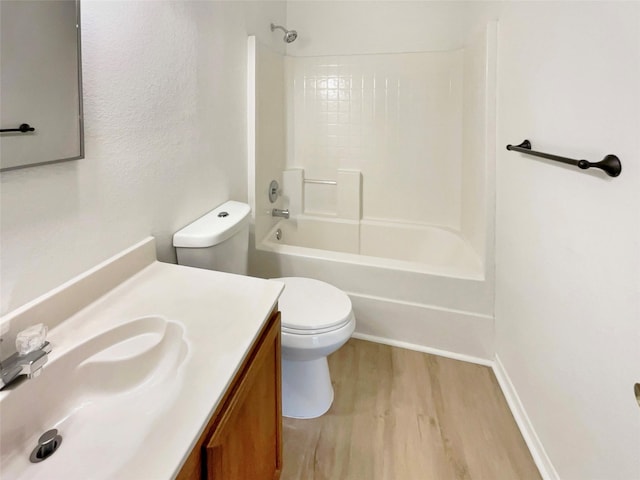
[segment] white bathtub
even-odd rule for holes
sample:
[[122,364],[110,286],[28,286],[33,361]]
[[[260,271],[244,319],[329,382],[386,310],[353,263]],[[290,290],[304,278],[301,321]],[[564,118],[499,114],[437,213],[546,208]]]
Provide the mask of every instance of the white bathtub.
[[[293,219],[280,221],[263,240],[261,247],[268,250],[281,253],[296,253],[301,255],[324,256],[350,263],[356,263],[388,268],[451,276],[470,279],[483,280],[484,276],[482,261],[467,242],[455,233],[441,228],[405,223],[364,220],[360,222],[327,217],[301,215]],[[280,239],[275,236],[279,229]],[[300,247],[295,249],[289,247]]]
[[[493,352],[493,301],[490,274],[488,280],[481,260],[465,240],[453,232],[429,226],[365,220],[361,222],[304,215],[288,220],[280,220],[263,239],[256,239],[256,248],[252,249],[251,274],[262,277],[299,276],[314,278],[331,283],[347,292],[352,300],[357,320],[357,328],[354,336],[483,363],[490,362]],[[278,229],[281,235],[280,241],[275,238]]]

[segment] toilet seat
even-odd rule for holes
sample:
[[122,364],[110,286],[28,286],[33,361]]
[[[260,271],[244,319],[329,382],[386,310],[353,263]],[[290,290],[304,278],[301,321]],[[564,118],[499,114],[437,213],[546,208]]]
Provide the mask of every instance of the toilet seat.
[[338,288],[324,282],[313,279],[301,277],[285,277],[272,279],[285,283],[285,288],[279,299],[279,306],[282,313],[282,332],[300,335],[314,335],[338,330],[354,319],[351,302],[348,296]]
[[283,326],[282,324],[281,329],[283,333],[288,333],[298,335],[316,335],[320,334],[333,332],[342,328],[347,325],[355,318],[352,312],[351,314],[344,322],[334,326],[325,328],[311,329],[299,329]]

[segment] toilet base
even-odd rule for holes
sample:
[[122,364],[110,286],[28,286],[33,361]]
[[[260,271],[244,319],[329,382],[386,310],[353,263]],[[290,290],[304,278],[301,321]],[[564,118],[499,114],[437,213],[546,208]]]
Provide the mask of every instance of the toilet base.
[[323,357],[318,359],[306,361],[293,361],[282,358],[282,402],[283,416],[291,418],[308,419],[319,417],[328,411],[333,401],[334,393],[329,372],[327,357]]

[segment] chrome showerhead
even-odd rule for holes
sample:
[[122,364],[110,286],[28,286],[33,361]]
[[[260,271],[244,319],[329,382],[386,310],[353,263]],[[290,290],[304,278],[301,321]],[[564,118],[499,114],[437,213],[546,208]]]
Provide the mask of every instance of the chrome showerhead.
[[283,40],[287,43],[291,43],[296,40],[298,35],[296,31],[294,30],[288,30],[285,28],[281,26],[271,23],[271,30],[272,32],[277,29],[278,29],[282,30],[285,34],[283,38]]
[[291,43],[296,40],[298,35],[297,32],[298,31],[293,30],[285,32],[284,41],[287,43]]

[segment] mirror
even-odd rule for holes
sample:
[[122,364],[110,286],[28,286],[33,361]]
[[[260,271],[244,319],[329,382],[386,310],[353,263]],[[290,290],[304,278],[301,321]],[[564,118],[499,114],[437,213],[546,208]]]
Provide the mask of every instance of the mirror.
[[84,157],[82,105],[80,38],[80,0],[0,0],[0,170],[7,170]]

